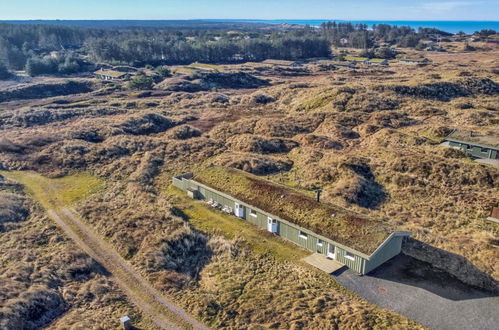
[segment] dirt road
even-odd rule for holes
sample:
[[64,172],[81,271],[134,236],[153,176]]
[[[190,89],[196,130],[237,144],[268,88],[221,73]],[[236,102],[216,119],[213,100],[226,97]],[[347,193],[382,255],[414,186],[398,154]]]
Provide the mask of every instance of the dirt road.
[[165,329],[207,329],[207,328],[181,309],[165,298],[144,279],[132,269],[132,267],[106,242],[98,237],[80,220],[75,211],[65,208],[57,210],[52,209],[48,211],[49,216],[58,224],[69,237],[73,240],[88,254],[97,261],[113,275],[115,281],[134,304],[151,317],[158,327]]
[[54,181],[32,172],[5,172],[6,176],[23,184],[33,197],[39,201],[46,210],[51,219],[83,250],[90,256],[98,262],[111,274],[114,281],[128,297],[131,302],[135,305],[161,329],[208,329],[208,328],[177,306],[149,284],[128,262],[121,257],[109,243],[104,240],[82,221],[75,210],[69,207],[62,202],[60,197],[61,193],[60,189]]

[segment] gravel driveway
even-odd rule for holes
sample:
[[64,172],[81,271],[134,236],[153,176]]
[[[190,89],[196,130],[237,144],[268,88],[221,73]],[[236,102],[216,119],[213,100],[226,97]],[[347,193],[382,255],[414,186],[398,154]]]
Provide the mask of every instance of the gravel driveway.
[[388,262],[368,275],[360,276],[349,270],[335,275],[336,279],[349,289],[356,292],[361,296],[381,307],[394,311],[433,329],[447,329],[451,330],[468,329],[479,330],[486,329],[495,330],[499,329],[499,296],[470,287],[455,279],[447,274],[432,267],[428,264],[401,254]]

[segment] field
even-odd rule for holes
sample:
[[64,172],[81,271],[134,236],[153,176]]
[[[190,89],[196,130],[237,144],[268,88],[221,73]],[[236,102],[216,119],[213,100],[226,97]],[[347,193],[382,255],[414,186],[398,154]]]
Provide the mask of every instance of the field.
[[[9,220],[0,222],[1,249],[0,276],[9,283],[3,287],[1,315],[8,315],[7,325],[90,328],[102,318],[105,328],[116,328],[116,318],[127,312],[142,329],[155,327],[103,271],[45,216],[41,206],[70,205],[92,231],[124,259],[155,288],[206,325],[215,328],[260,329],[264,328],[319,329],[355,328],[366,329],[417,329],[423,326],[370,303],[342,287],[334,278],[300,262],[308,252],[183,196],[171,183],[171,177],[185,172],[202,172],[214,165],[242,170],[313,196],[313,190],[321,187],[323,200],[414,234],[405,251],[467,284],[493,290],[499,278],[499,226],[485,220],[493,206],[499,205],[499,168],[477,163],[459,151],[438,146],[440,141],[456,127],[485,135],[498,135],[499,121],[498,49],[489,47],[472,52],[424,53],[432,61],[426,67],[392,64],[387,67],[329,67],[313,61],[298,67],[253,64],[216,66],[197,63],[171,69],[175,76],[145,92],[129,91],[118,83],[105,83],[90,79],[91,92],[78,89],[64,96],[69,89],[43,85],[54,94],[44,98],[28,83],[30,98],[18,98],[19,92],[7,91],[0,106],[0,162],[2,191],[0,203],[7,205]],[[19,306],[26,303],[40,306],[37,294],[23,296],[22,304],[15,299],[23,292],[33,291],[52,298],[50,308],[30,317]],[[42,280],[42,291],[28,274],[31,267]],[[57,290],[49,286],[52,277],[57,279]],[[16,280],[12,274],[23,272],[23,280]],[[199,66],[213,70],[200,73]],[[50,264],[61,265],[60,273]]]

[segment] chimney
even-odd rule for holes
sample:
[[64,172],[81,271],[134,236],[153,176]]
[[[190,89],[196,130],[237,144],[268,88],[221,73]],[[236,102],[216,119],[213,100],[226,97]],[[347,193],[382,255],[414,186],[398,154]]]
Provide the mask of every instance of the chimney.
[[319,204],[320,200],[320,196],[322,192],[322,189],[318,189],[314,192],[316,192],[316,200]]

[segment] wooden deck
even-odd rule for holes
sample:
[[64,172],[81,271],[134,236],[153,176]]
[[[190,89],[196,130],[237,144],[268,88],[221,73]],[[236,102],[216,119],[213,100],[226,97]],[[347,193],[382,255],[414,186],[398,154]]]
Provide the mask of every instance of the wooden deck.
[[330,274],[335,272],[340,269],[347,266],[345,266],[333,260],[326,257],[325,255],[317,253],[313,253],[302,260],[313,266],[325,272]]

